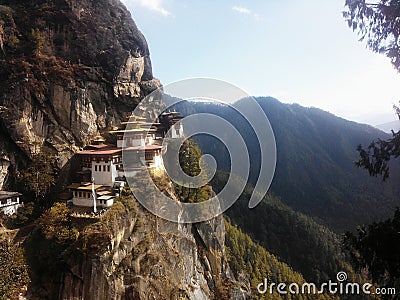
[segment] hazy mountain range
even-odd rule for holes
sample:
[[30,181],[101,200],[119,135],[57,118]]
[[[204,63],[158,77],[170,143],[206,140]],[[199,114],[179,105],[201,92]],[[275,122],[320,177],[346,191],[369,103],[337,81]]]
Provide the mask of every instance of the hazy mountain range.
[[392,129],[395,133],[396,132],[400,130],[400,122],[399,120],[395,120],[397,121],[394,121],[382,124],[376,125],[375,127],[385,132],[390,133],[391,133]]
[[[399,168],[393,163],[391,179],[384,183],[381,178],[370,177],[366,171],[355,167],[354,163],[358,158],[357,146],[361,144],[366,146],[373,140],[379,138],[385,139],[391,136],[371,126],[346,120],[316,108],[306,108],[296,104],[284,104],[273,98],[261,97],[256,100],[268,117],[275,135],[277,148],[277,163],[275,175],[268,196],[256,208],[249,210],[247,205],[252,186],[257,179],[259,164],[259,148],[257,140],[248,123],[233,109],[228,106],[206,102],[181,102],[172,108],[186,115],[198,113],[211,113],[222,117],[232,123],[238,129],[248,146],[251,162],[249,186],[238,202],[226,212],[226,216],[246,232],[256,241],[286,262],[307,279],[319,282],[331,278],[343,265],[346,260],[342,250],[340,233],[346,230],[353,230],[358,226],[391,216],[395,208],[400,203],[397,196],[400,190],[396,183],[399,176]],[[212,155],[216,158],[219,170],[229,171],[229,154],[221,142],[207,135],[198,135],[194,137],[204,152]],[[213,186],[216,191],[220,190],[226,182],[227,173],[220,172],[214,179]],[[234,107],[245,103],[235,103]],[[245,98],[242,102],[252,101]]]
[[[367,223],[390,216],[394,209],[399,203],[397,196],[400,188],[395,184],[399,169],[394,166],[392,172],[392,178],[385,183],[379,178],[371,178],[366,171],[356,168],[354,164],[358,157],[356,149],[359,144],[366,146],[373,140],[379,138],[388,138],[389,135],[371,126],[346,120],[324,111],[316,108],[306,108],[296,104],[284,104],[273,98],[265,97],[259,97],[257,101],[268,117],[275,135],[277,148],[277,165],[274,179],[270,190],[282,198],[282,201],[294,209],[314,217],[321,223],[336,231],[351,229],[358,225]],[[234,109],[218,104],[199,102],[185,102],[178,103],[175,109],[186,115],[202,112],[209,112],[222,117],[231,122],[241,132],[248,147],[251,161],[250,183],[255,184],[258,175],[259,161],[259,150],[256,138],[249,125]],[[229,170],[229,156],[225,147],[215,139],[205,135],[199,135],[195,138],[205,153],[212,154],[217,160],[219,169],[225,171]]]

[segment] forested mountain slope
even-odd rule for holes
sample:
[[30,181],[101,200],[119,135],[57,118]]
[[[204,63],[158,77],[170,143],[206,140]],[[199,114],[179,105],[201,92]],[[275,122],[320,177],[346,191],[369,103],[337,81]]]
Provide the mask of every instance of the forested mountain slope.
[[[361,144],[366,145],[376,138],[387,138],[387,134],[368,125],[348,121],[316,108],[306,108],[296,104],[284,104],[273,98],[257,98],[258,103],[268,117],[275,135],[277,150],[277,163],[275,175],[270,190],[282,199],[282,201],[294,209],[307,214],[317,219],[321,223],[336,231],[351,229],[360,224],[364,224],[390,216],[394,208],[399,205],[398,196],[399,188],[396,184],[399,172],[395,165],[390,180],[382,183],[381,179],[368,176],[364,170],[358,169],[353,164],[358,159],[357,146]],[[175,109],[181,111],[185,115],[202,112],[215,114],[226,119],[236,127],[242,135],[248,147],[251,163],[250,183],[254,184],[257,179],[260,163],[259,148],[257,139],[249,124],[233,109],[227,106],[201,102],[191,102],[183,101],[176,105]],[[229,156],[226,148],[214,138],[204,135],[199,135],[195,138],[204,153],[209,153],[216,157],[219,170],[229,171]],[[234,106],[245,105],[245,101],[252,101],[244,98],[241,103],[234,104]]]

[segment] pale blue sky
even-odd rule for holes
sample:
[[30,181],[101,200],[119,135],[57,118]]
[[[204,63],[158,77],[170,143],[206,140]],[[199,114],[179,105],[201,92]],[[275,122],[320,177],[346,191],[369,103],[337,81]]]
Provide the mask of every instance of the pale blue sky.
[[348,28],[342,16],[344,0],[231,0],[123,0],[131,12],[136,23],[147,39],[151,53],[154,75],[161,80],[164,85],[179,80],[196,77],[209,77],[224,80],[236,85],[254,96],[273,96],[283,102],[318,107],[345,118],[374,125],[396,120],[391,106],[400,100],[400,75],[392,67],[388,59],[365,48],[365,44],[358,41],[358,36]]

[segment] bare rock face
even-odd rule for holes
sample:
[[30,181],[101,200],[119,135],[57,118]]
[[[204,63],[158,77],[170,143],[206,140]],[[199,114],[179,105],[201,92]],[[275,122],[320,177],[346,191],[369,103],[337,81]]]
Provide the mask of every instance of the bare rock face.
[[[3,0],[0,6],[0,121],[10,138],[9,142],[17,146],[18,150],[29,157],[35,150],[35,145],[44,143],[55,150],[60,158],[58,162],[60,169],[79,147],[83,146],[99,131],[119,122],[134,108],[141,98],[160,86],[159,81],[153,78],[148,48],[145,39],[132,20],[129,12],[118,0],[23,0],[19,1]],[[12,157],[16,153],[7,153]]]
[[[88,227],[81,236],[79,249],[86,249],[83,254],[66,258],[67,265],[60,287],[52,289],[60,295],[46,295],[51,298],[93,300],[104,299],[249,299],[249,292],[234,279],[225,260],[224,247],[224,222],[222,216],[197,226],[169,222],[155,217],[137,204],[133,208],[107,221],[108,234],[104,235],[104,228]],[[223,238],[218,242],[209,244],[210,240],[217,240]]]
[[4,188],[3,184],[5,181],[8,174],[8,171],[10,166],[10,162],[7,157],[8,156],[3,156],[5,157],[0,158],[0,181],[1,185],[0,186],[0,190]]
[[[38,144],[45,144],[53,149],[58,158],[57,163],[67,173],[72,164],[70,159],[74,153],[100,131],[119,123],[135,108],[141,99],[160,86],[159,81],[153,78],[148,48],[144,37],[138,30],[126,8],[117,0],[2,0],[0,7],[0,189],[15,171],[26,163],[35,152]],[[41,274],[32,274],[36,277],[28,291],[29,299],[214,299],[245,299],[250,295],[234,279],[225,260],[224,247],[224,225],[222,217],[203,224],[193,225],[183,225],[160,220],[146,211],[138,205],[125,208],[119,203],[120,211],[111,215],[106,215],[102,221],[86,227],[80,234],[79,240],[54,260],[62,260],[61,278],[52,278],[53,274],[43,277],[55,280],[43,280]]]

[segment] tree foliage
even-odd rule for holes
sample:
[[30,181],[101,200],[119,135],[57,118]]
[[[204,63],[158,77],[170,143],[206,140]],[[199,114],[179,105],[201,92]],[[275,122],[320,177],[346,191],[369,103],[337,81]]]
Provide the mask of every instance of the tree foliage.
[[33,202],[28,202],[23,204],[23,206],[18,208],[15,218],[13,220],[13,225],[17,227],[21,227],[26,225],[33,221],[38,215],[36,211],[35,210],[35,206]]
[[14,241],[7,238],[1,237],[0,240],[0,275],[0,299],[16,299],[21,291],[22,288],[29,283],[28,268],[24,256],[22,248],[16,243]]
[[[254,188],[248,184],[243,193],[235,203],[225,214],[234,224],[238,226],[253,239],[257,241],[267,250],[272,253],[279,255],[280,259],[289,265],[296,271],[302,274],[307,281],[319,283],[324,282],[334,277],[339,270],[344,270],[349,271],[342,265],[345,259],[342,253],[338,236],[333,233],[328,229],[317,223],[310,217],[295,211],[281,202],[279,198],[270,194],[266,195],[263,200],[258,206],[251,210],[248,209],[248,202]],[[217,171],[217,175],[213,181],[213,187],[217,194],[224,186],[228,175]]]
[[366,40],[368,47],[376,52],[384,54],[391,59],[392,63],[397,70],[400,71],[400,0],[388,0],[372,1],[369,3],[364,0],[346,0],[345,5],[347,9],[343,14],[349,26],[353,31],[357,31],[361,40]]
[[30,234],[24,244],[26,259],[29,265],[31,278],[31,292],[39,299],[55,299],[55,297],[48,297],[48,295],[54,292],[51,288],[58,285],[62,276],[63,271],[66,270],[66,257],[78,259],[77,252],[71,253],[65,253],[77,240],[79,236],[79,231],[74,225],[73,219],[69,210],[65,203],[56,203],[49,209],[37,220],[35,229]]
[[[266,277],[269,283],[278,283],[282,282],[289,283],[296,283],[300,286],[306,282],[302,275],[296,272],[286,264],[278,260],[276,256],[270,253],[260,245],[256,243],[246,234],[236,227],[226,221],[226,247],[227,257],[229,264],[237,278],[245,276],[250,282],[253,293],[254,299],[263,298],[258,292],[256,288],[259,283],[263,282]],[[282,295],[275,292],[271,295],[266,293],[266,299],[294,299],[293,295]],[[317,299],[336,299],[334,295],[320,294]],[[300,295],[295,295],[295,299],[309,299],[310,295]]]
[[56,173],[53,166],[53,162],[55,157],[49,148],[42,146],[38,152],[33,154],[30,164],[26,170],[18,174],[19,180],[24,183],[29,190],[33,192],[36,198],[42,197],[46,195],[50,190],[53,185],[54,187]]
[[[347,232],[343,240],[356,266],[360,269],[366,269],[374,282],[389,287],[399,287],[400,281],[400,210],[397,209],[393,218],[378,223],[374,222],[367,227],[359,228],[357,234]],[[375,3],[367,3],[363,0],[346,0],[346,6],[348,10],[343,14],[349,26],[361,36],[361,40],[367,40],[367,44],[373,51],[384,54],[390,58],[395,68],[400,72],[400,0],[381,0]],[[400,131],[396,132],[392,131],[392,137],[386,140],[378,139],[372,142],[365,150],[361,144],[357,149],[361,158],[356,162],[356,166],[365,168],[371,176],[381,175],[384,181],[390,176],[390,160],[400,156]],[[400,119],[400,107],[394,106],[396,113]]]
[[[355,164],[359,167],[365,168],[369,173],[372,176],[382,175],[384,181],[388,178],[390,174],[389,163],[392,158],[396,158],[400,156],[400,131],[396,132],[392,131],[392,137],[387,140],[377,139],[376,141],[372,141],[369,146],[365,150],[361,144],[357,148],[358,153],[359,151],[360,158]],[[395,111],[400,119],[400,110],[398,106],[394,106]]]
[[[182,169],[184,173],[191,177],[198,176],[201,172],[202,168],[200,160],[202,153],[198,145],[194,141],[190,140],[186,140],[183,144],[179,150],[179,162]],[[200,187],[196,188],[186,187],[177,183],[174,183],[175,190],[179,198],[182,202],[191,203],[197,203],[205,201],[209,199],[212,195],[212,191],[211,187],[207,185]]]
[[61,244],[68,244],[76,240],[79,233],[76,228],[72,227],[71,216],[71,212],[64,203],[56,203],[48,210],[42,215],[39,221],[39,225],[41,229],[42,233],[46,239],[50,240],[54,240]]
[[375,222],[366,227],[359,228],[357,234],[348,232],[345,236],[345,244],[350,253],[355,264],[359,270],[366,269],[374,282],[384,286],[400,288],[400,209],[397,209],[393,218],[380,222]]

